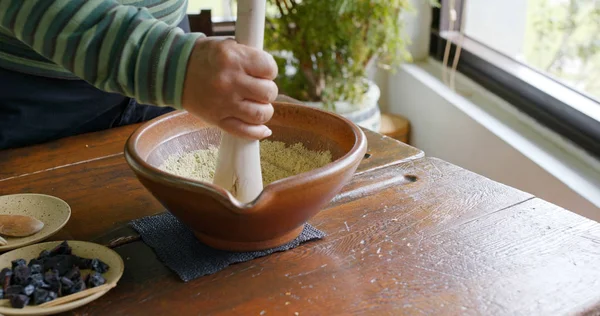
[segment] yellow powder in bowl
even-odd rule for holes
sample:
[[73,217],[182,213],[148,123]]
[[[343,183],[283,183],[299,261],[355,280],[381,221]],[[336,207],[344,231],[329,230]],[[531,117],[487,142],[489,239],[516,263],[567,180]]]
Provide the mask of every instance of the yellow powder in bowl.
[[[304,147],[302,143],[297,143],[293,145],[287,145],[282,142],[265,140],[260,142],[261,167],[263,178],[263,186],[275,181],[312,170],[323,166],[332,161],[332,156],[330,151],[311,151]],[[173,155],[167,158],[159,168],[164,171],[180,176],[193,179],[212,183],[217,162],[218,154],[218,147],[211,147],[206,149],[193,151],[180,155]]]

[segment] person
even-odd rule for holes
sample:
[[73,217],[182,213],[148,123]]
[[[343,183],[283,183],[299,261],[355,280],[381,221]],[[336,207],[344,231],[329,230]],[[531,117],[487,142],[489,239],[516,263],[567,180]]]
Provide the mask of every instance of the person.
[[277,66],[272,56],[264,51],[236,43],[232,38],[208,37],[203,34],[190,32],[186,13],[188,0],[0,0],[0,150],[35,144],[69,136],[145,121],[177,109],[184,109],[206,122],[238,136],[253,139],[261,139],[270,135],[271,131],[264,125],[272,116],[274,110],[271,104],[277,96],[278,90],[274,80],[277,75]]

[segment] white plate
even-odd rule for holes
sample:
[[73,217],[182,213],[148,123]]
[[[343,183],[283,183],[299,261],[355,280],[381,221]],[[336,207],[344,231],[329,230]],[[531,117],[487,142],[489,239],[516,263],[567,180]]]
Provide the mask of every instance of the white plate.
[[0,252],[2,252],[20,247],[29,245],[44,240],[53,235],[66,225],[71,215],[71,207],[63,200],[53,196],[41,194],[25,193],[27,194],[17,194],[0,196],[0,214],[5,215],[25,215],[34,217],[44,223],[44,227],[38,233],[25,237],[14,237],[2,236],[9,242],[5,245],[0,247]]
[[[88,242],[67,240],[68,244],[72,247],[72,253],[78,256],[92,259],[96,258],[109,265],[109,270],[102,275],[106,279],[106,283],[117,283],[124,271],[124,264],[120,255],[113,250],[98,244]],[[75,301],[52,307],[45,307],[27,306],[21,309],[3,306],[0,306],[0,314],[5,315],[48,315],[60,313],[75,309],[97,299],[109,291],[99,292]],[[56,241],[32,245],[11,251],[0,256],[0,270],[7,267],[11,268],[11,261],[18,259],[24,259],[28,262],[32,259],[37,257],[44,248],[50,250],[62,242]],[[82,270],[82,275],[87,274],[88,270]]]

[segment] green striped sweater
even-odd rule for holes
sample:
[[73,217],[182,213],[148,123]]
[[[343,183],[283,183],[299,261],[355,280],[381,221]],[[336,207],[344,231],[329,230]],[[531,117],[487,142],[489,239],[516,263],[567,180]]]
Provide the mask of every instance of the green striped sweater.
[[66,79],[82,79],[104,91],[123,94],[143,103],[181,108],[182,89],[188,59],[196,39],[204,35],[199,33],[186,33],[176,27],[186,13],[187,0],[0,0],[0,67],[11,70],[42,76]]

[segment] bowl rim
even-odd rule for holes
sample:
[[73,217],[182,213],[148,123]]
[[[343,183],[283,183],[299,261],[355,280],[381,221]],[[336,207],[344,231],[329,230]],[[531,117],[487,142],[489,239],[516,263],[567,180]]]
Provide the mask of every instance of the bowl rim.
[[[145,132],[152,127],[166,120],[182,115],[192,115],[185,110],[177,110],[155,118],[144,123],[135,130],[128,138],[125,144],[124,154],[127,162],[134,171],[141,173],[160,182],[167,182],[172,185],[187,190],[196,190],[201,189],[229,202],[229,209],[240,214],[251,214],[252,209],[267,201],[270,196],[283,189],[307,184],[309,178],[317,174],[329,176],[350,165],[356,161],[361,161],[367,149],[367,140],[365,134],[358,125],[341,115],[306,105],[287,102],[272,102],[273,106],[279,106],[298,107],[320,112],[322,114],[330,116],[342,121],[348,126],[353,133],[355,139],[351,149],[347,153],[325,165],[300,174],[277,180],[266,185],[258,196],[253,200],[247,203],[242,203],[227,190],[208,182],[186,178],[169,173],[151,165],[141,158],[135,148],[136,143]],[[173,138],[181,136],[183,134],[171,137]]]

